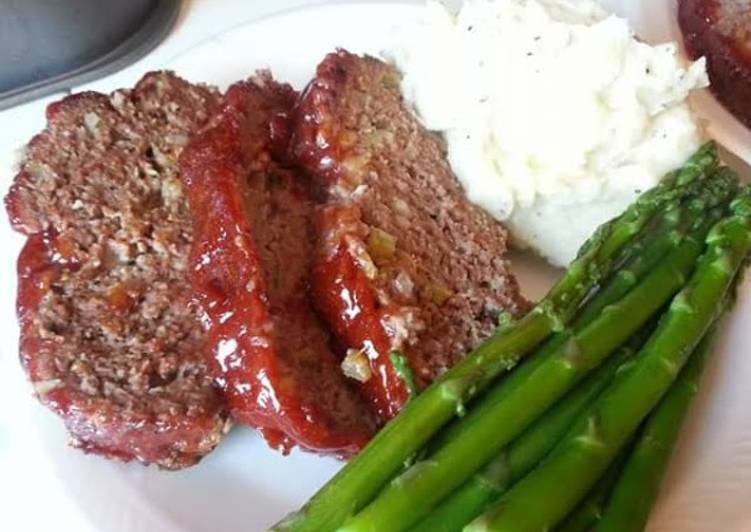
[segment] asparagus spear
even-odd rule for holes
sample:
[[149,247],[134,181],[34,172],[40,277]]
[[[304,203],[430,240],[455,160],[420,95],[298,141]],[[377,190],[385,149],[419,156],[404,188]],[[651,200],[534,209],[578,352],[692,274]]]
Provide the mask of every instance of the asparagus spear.
[[563,277],[538,304],[535,309],[550,315],[559,326],[553,330],[560,330],[564,324],[569,322],[578,309],[578,303],[575,308],[570,301],[571,294],[580,295],[578,284],[596,279],[590,288],[607,277],[613,271],[614,259],[628,249],[627,243],[639,234],[655,213],[662,213],[676,205],[692,191],[688,185],[715,172],[719,163],[716,144],[712,141],[705,144],[677,171],[667,175],[658,185],[642,194],[622,215],[600,226],[581,248],[577,257],[570,265]]
[[[658,217],[656,229],[645,234],[635,245],[624,248],[623,267],[618,269],[609,281],[585,307],[575,321],[579,326],[588,323],[608,305],[617,300],[630,290],[643,275],[648,271],[693,228],[702,223],[706,212],[718,209],[723,210],[737,190],[737,175],[728,168],[721,168],[710,179],[693,183],[692,189],[697,191],[688,196],[684,204],[673,207]],[[716,212],[712,215],[720,219]]]
[[[702,185],[687,199],[687,204],[679,204],[661,215],[653,232],[627,248],[623,262],[625,263],[595,296],[587,302],[569,329],[553,335],[535,354],[515,371],[513,378],[520,382],[527,379],[540,365],[544,364],[575,334],[591,323],[608,306],[618,301],[631,289],[672,249],[678,246],[681,240],[692,233],[694,238],[702,240],[711,225],[721,218],[727,202],[737,190],[737,176],[730,170],[724,169],[711,178],[695,185]],[[447,427],[429,443],[429,451],[433,452],[442,446],[471,421],[462,418]],[[496,387],[483,402],[492,403],[501,400],[505,392],[503,387]],[[641,252],[636,255],[632,249],[636,248]]]
[[[669,461],[670,454],[677,440],[680,429],[689,407],[698,390],[699,382],[715,336],[717,331],[715,326],[703,340],[700,346],[682,371],[677,381],[650,415],[634,450],[630,455],[624,471],[607,506],[599,531],[608,532],[619,530],[643,530],[654,502]],[[742,277],[740,274],[736,279],[734,288],[725,307],[730,308],[734,303],[737,288]]]
[[[736,189],[736,180],[734,174],[722,173],[714,179],[701,183],[702,187],[694,191],[698,196],[692,198],[676,212],[670,212],[663,216],[655,238],[648,238],[642,249],[647,258],[638,256],[628,263],[625,271],[629,275],[621,275],[609,285],[605,295],[608,299],[603,302],[603,298],[599,296],[587,306],[597,305],[597,312],[591,312],[583,319],[577,319],[575,329],[580,329],[594,318],[608,303],[612,303],[624,294],[656,262],[665,254],[671,245],[674,247],[682,236],[682,232],[691,226],[694,219],[707,220],[703,217],[706,209],[724,203]],[[464,524],[461,512],[471,517],[475,517],[470,513],[487,501],[486,497],[492,497],[493,490],[482,488],[488,486],[487,482],[478,481],[464,491],[459,490],[454,501],[443,501],[437,515],[430,518],[428,522],[420,525],[425,530],[438,529],[438,523],[442,523],[446,530],[453,526],[452,522]],[[545,355],[540,353],[516,371],[522,374],[513,376],[524,381],[546,358],[550,358],[566,339],[570,337],[570,333],[559,333],[556,340],[549,342],[543,350],[549,352]],[[704,227],[699,229],[695,237],[702,239],[711,224],[704,223]],[[712,223],[720,217],[720,212],[716,211],[709,215]],[[453,522],[449,517],[455,504],[457,513]],[[458,424],[464,424],[465,420],[461,420]]]
[[[457,531],[482,512],[485,507],[504,492],[510,484],[522,477],[551,449],[579,411],[609,382],[609,376],[619,362],[619,356],[613,359],[570,393],[535,423],[463,486],[456,490],[422,521],[412,528],[411,532],[442,532]],[[639,254],[631,253],[621,261],[627,263],[583,310],[574,322],[572,329],[579,330],[589,323],[608,305],[618,300],[658,261],[692,229],[706,221],[705,210],[711,207],[710,218],[715,221],[721,217],[722,209],[717,207],[726,201],[735,189],[735,178],[726,174],[716,180],[724,187],[710,186],[705,181],[697,191],[699,196],[687,199],[688,205],[677,205],[662,215],[651,232],[641,243],[630,248],[638,248]],[[528,374],[555,351],[570,335],[570,331],[556,334],[534,357],[517,370]],[[636,342],[632,339],[622,351],[640,347],[651,332],[649,328],[645,337],[641,332]],[[434,450],[447,440],[450,431],[432,443]]]
[[[631,530],[636,531],[643,530],[656,497],[682,424],[692,400],[696,394],[704,367],[717,331],[715,326],[706,335],[696,353],[692,356],[676,382],[647,420],[635,448],[630,455],[624,471],[618,482],[605,510],[598,531],[603,532],[623,531]],[[737,288],[743,275],[739,275],[736,279],[734,288],[725,307],[730,308],[734,303]]]
[[[457,531],[482,512],[485,507],[528,471],[549,451],[572,421],[574,416],[607,382],[603,375],[613,370],[612,361],[570,393],[567,397],[538,420],[497,457],[488,464],[468,482],[454,492],[414,528],[412,532]],[[696,194],[658,217],[652,232],[630,249],[638,248],[639,253],[630,252],[622,261],[626,264],[584,309],[571,327],[578,331],[589,323],[608,305],[620,299],[653,266],[690,231],[706,222],[705,212],[710,209],[708,216],[712,223],[722,216],[722,207],[736,189],[736,179],[733,173],[724,171],[703,182],[697,182]],[[537,366],[568,338],[567,333],[558,333],[530,360],[521,368],[525,373]],[[646,337],[629,342],[627,349],[640,347]],[[449,432],[441,439],[444,443]]]
[[[618,451],[671,385],[690,354],[722,310],[724,299],[751,247],[751,189],[746,188],[740,197],[733,202],[731,215],[717,223],[706,239],[707,249],[688,285],[672,302],[656,331],[638,357],[637,365],[605,391],[585,419],[575,425],[572,430],[552,452],[545,461],[504,495],[494,507],[467,527],[468,532],[491,531],[499,532],[508,531],[520,532],[548,530],[566,516],[608,466]],[[566,479],[566,490],[560,490],[561,479]]]
[[711,173],[719,166],[719,158],[716,143],[711,140],[700,147],[694,155],[686,161],[682,167],[676,172],[676,184],[680,186],[696,179],[703,174]]
[[609,306],[593,321],[555,350],[554,354],[530,372],[515,372],[499,384],[484,401],[462,420],[445,445],[425,460],[418,462],[384,488],[377,498],[347,522],[341,530],[353,531],[387,530],[395,532],[408,528],[424,516],[444,497],[463,483],[558,399],[641,327],[683,286],[703,247],[703,241],[688,237],[618,303]]
[[485,509],[488,503],[498,498],[506,489],[530,470],[549,452],[570,426],[574,420],[611,381],[617,369],[633,355],[640,345],[625,346],[605,364],[541,417],[469,481],[440,503],[438,507],[416,526],[410,532],[458,532]]
[[489,384],[494,378],[514,365],[555,330],[560,330],[575,314],[581,302],[594,287],[611,273],[614,256],[631,241],[657,212],[661,212],[683,197],[684,185],[713,170],[718,160],[715,146],[707,143],[677,172],[643,195],[619,217],[603,225],[583,247],[579,256],[542,301],[525,317],[487,340],[467,357],[406,405],[402,413],[383,428],[363,451],[343,468],[299,511],[289,516],[275,526],[275,530],[313,531],[334,529],[371,500],[389,479],[400,470],[404,462],[424,445],[433,434],[455,415],[457,410]]
[[602,517],[603,507],[613,488],[623,467],[628,454],[629,448],[622,451],[590,491],[584,499],[565,520],[562,524],[554,528],[555,532],[591,532]]
[[[537,421],[469,481],[454,492],[414,528],[412,532],[457,531],[482,512],[484,508],[530,469],[549,451],[572,421],[573,417],[608,382],[604,376],[614,370],[612,361],[600,370]],[[705,212],[707,208],[714,208],[709,215],[714,222],[722,216],[722,210],[717,207],[726,201],[735,189],[735,176],[722,173],[713,185],[708,181],[701,184],[698,195],[687,200],[688,205],[678,205],[660,217],[652,234],[639,246],[640,254],[623,259],[627,263],[584,309],[574,322],[573,329],[579,330],[589,323],[608,305],[618,300],[658,261],[692,229],[706,221]],[[546,359],[569,337],[570,332],[556,334],[534,357],[517,370],[528,375]],[[450,436],[450,430],[431,445],[436,450]],[[642,342],[629,342],[632,347],[640,347]]]
[[608,502],[598,527],[598,532],[635,532],[643,530],[654,502],[682,424],[690,404],[698,389],[699,382],[706,360],[710,354],[715,331],[711,331],[705,337],[698,349],[691,357],[675,383],[654,411],[650,415],[633,451],[630,455],[623,471]]

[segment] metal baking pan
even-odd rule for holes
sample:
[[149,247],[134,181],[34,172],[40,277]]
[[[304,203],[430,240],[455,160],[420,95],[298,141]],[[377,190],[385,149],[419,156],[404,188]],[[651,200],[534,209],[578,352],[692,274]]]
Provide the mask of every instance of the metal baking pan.
[[165,38],[176,21],[180,8],[180,0],[0,0],[0,110],[52,93],[62,91],[117,71],[141,58]]

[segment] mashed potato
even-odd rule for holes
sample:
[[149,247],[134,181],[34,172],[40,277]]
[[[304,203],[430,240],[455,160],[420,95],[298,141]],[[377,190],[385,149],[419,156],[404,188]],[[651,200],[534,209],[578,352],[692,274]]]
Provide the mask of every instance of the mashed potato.
[[703,59],[687,66],[677,53],[675,43],[653,46],[637,41],[625,20],[608,14],[593,0],[468,0],[457,14],[437,3],[426,4],[423,20],[398,49],[389,51],[403,75],[403,92],[427,127],[445,134],[451,163],[470,199],[507,225],[517,243],[531,247],[555,265],[566,266],[598,224],[620,213],[640,192],[656,184],[665,173],[679,166],[702,143],[702,132],[686,101],[690,90],[708,85]]

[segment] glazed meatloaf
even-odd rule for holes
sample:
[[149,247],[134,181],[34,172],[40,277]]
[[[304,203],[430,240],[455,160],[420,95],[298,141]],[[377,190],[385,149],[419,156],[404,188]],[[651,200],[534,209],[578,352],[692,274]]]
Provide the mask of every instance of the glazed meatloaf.
[[249,81],[237,83],[226,94],[223,107],[204,132],[195,138],[182,154],[180,165],[195,222],[195,239],[190,268],[198,299],[204,311],[212,348],[221,367],[220,379],[234,418],[259,429],[272,447],[285,451],[294,445],[319,452],[348,455],[360,448],[375,431],[373,417],[363,400],[341,372],[326,329],[313,310],[307,290],[314,238],[311,217],[313,206],[308,183],[284,162],[289,114],[297,94],[288,86],[275,83],[268,73],[261,73]]
[[398,74],[393,67],[373,57],[360,57],[341,50],[326,57],[297,105],[291,150],[294,158],[317,183],[321,200],[318,215],[319,240],[312,282],[319,310],[348,351],[342,368],[357,381],[382,421],[396,414],[408,398],[410,370],[420,387],[433,380],[494,331],[501,311],[517,315],[527,308],[505,259],[507,240],[505,229],[479,208],[469,203],[447,164],[444,145],[438,137],[422,127],[401,99]]
[[30,237],[19,259],[18,311],[21,327],[21,359],[39,399],[64,419],[74,445],[86,451],[127,461],[134,459],[173,470],[193,464],[215,447],[224,433],[227,417],[223,399],[213,384],[197,312],[188,304],[191,295],[186,277],[187,260],[192,238],[190,215],[177,173],[176,160],[192,133],[204,123],[220,100],[214,89],[192,85],[168,72],[149,73],[131,90],[121,90],[108,95],[90,92],[69,96],[47,108],[47,127],[31,140],[5,204],[14,228]]
[[711,88],[721,102],[737,117],[751,128],[751,6],[747,0],[679,0],[679,21],[689,53],[695,57],[706,57],[708,73],[711,81]]

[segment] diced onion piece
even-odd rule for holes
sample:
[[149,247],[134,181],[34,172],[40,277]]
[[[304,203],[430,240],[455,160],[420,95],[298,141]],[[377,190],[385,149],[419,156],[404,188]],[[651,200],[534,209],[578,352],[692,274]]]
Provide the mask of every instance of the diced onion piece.
[[100,122],[100,118],[97,114],[92,112],[89,112],[84,115],[83,122],[84,120],[84,125],[88,132],[92,135],[96,134],[97,127]]
[[391,145],[394,141],[394,135],[391,131],[384,129],[376,129],[370,133],[367,137],[367,142],[369,146],[374,147],[385,145]]
[[401,78],[399,74],[395,71],[389,71],[385,74],[384,74],[381,80],[382,84],[385,88],[394,89],[398,89],[401,82]]
[[346,355],[341,364],[341,368],[345,376],[358,381],[362,383],[366,382],[371,378],[372,374],[368,359],[364,352],[362,350],[352,349],[348,349]]
[[45,380],[33,382],[33,386],[34,390],[39,397],[43,396],[49,393],[54,390],[63,386],[62,380],[54,378],[54,379]]
[[359,238],[355,238],[347,235],[346,239],[348,252],[355,261],[357,265],[365,274],[368,279],[373,280],[378,275],[378,270],[370,254],[366,248],[366,246]]
[[160,185],[160,192],[165,202],[169,205],[171,205],[182,200],[182,186],[179,180],[168,178],[163,180]]
[[436,283],[431,283],[428,288],[429,294],[430,299],[437,305],[441,306],[453,295],[453,291],[444,285]]
[[377,261],[384,261],[393,258],[396,250],[397,238],[393,235],[383,230],[376,227],[372,227],[368,235],[367,244],[368,250],[371,256]]
[[366,154],[352,155],[345,158],[342,162],[342,166],[347,172],[348,181],[352,190],[364,182],[366,173],[370,159],[369,154],[365,153]]
[[407,298],[411,298],[413,294],[414,288],[414,283],[411,278],[409,274],[402,270],[397,273],[392,282],[393,288],[395,292],[403,297]]

